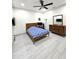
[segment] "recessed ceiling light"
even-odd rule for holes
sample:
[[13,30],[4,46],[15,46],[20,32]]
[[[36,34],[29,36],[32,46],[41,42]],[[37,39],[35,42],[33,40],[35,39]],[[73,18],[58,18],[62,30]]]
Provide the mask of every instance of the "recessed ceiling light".
[[24,3],[21,3],[21,6],[24,6]]

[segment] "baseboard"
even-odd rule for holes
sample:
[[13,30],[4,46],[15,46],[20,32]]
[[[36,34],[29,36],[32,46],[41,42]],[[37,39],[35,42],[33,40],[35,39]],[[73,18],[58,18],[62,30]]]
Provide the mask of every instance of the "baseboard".
[[12,35],[14,36],[18,36],[26,33],[19,33],[21,34]]

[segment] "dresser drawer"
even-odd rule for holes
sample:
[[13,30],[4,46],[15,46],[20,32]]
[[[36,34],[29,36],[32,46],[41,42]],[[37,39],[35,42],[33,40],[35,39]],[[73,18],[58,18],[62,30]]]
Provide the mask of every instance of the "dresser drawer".
[[50,31],[54,33],[58,34],[62,36],[65,34],[66,30],[65,31],[66,27],[65,26],[57,25],[50,25],[49,28]]

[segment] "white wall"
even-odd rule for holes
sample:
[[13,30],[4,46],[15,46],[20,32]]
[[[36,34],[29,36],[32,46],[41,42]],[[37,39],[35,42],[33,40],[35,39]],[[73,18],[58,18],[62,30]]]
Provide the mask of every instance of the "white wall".
[[39,13],[31,11],[24,10],[15,8],[13,8],[13,18],[14,16],[16,20],[15,23],[16,21],[16,26],[14,27],[14,31],[13,32],[15,35],[23,33],[27,32],[26,31],[26,29],[25,24],[28,23],[38,22],[38,18],[41,18],[41,22],[45,22],[43,20],[43,14],[41,13]]
[[48,19],[46,27],[49,31],[49,24],[53,24],[53,17],[54,15],[58,15],[63,14],[63,25],[66,25],[66,6],[62,6],[62,7],[54,9],[49,11],[44,14],[45,19]]
[[36,20],[36,22],[39,22],[38,18],[41,18],[40,22],[45,22],[43,21],[44,19],[44,15],[41,13],[35,13],[34,16],[34,20]]
[[13,18],[14,16],[16,20],[16,24],[14,33],[17,34],[25,33],[26,29],[25,31],[25,24],[29,22],[34,22],[34,15],[33,17],[34,13],[34,12],[27,11],[19,9],[13,9]]
[[[25,27],[26,22],[27,23],[38,22],[38,18],[41,18],[41,23],[42,21],[45,25],[45,28],[49,30],[49,24],[53,24],[53,16],[56,15],[63,14],[64,18],[63,16],[64,20],[63,18],[63,25],[66,25],[66,6],[62,6],[62,7],[55,9],[54,9],[43,14],[43,13],[34,12],[25,10],[18,9],[14,9],[13,7],[13,17],[17,18],[16,19],[16,21],[15,32],[13,33],[18,34],[25,33],[26,32]],[[46,24],[45,19],[47,19],[47,23]]]
[[52,10],[54,11],[54,15],[63,14],[63,25],[66,25],[66,6],[63,6],[57,9]]

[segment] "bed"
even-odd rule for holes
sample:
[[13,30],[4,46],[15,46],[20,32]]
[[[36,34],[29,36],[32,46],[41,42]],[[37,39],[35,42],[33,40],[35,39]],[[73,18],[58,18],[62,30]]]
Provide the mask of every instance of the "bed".
[[48,30],[37,27],[37,23],[30,23],[26,24],[26,32],[29,36],[33,42],[34,43],[37,41],[42,39],[48,36],[49,36],[49,34]]

